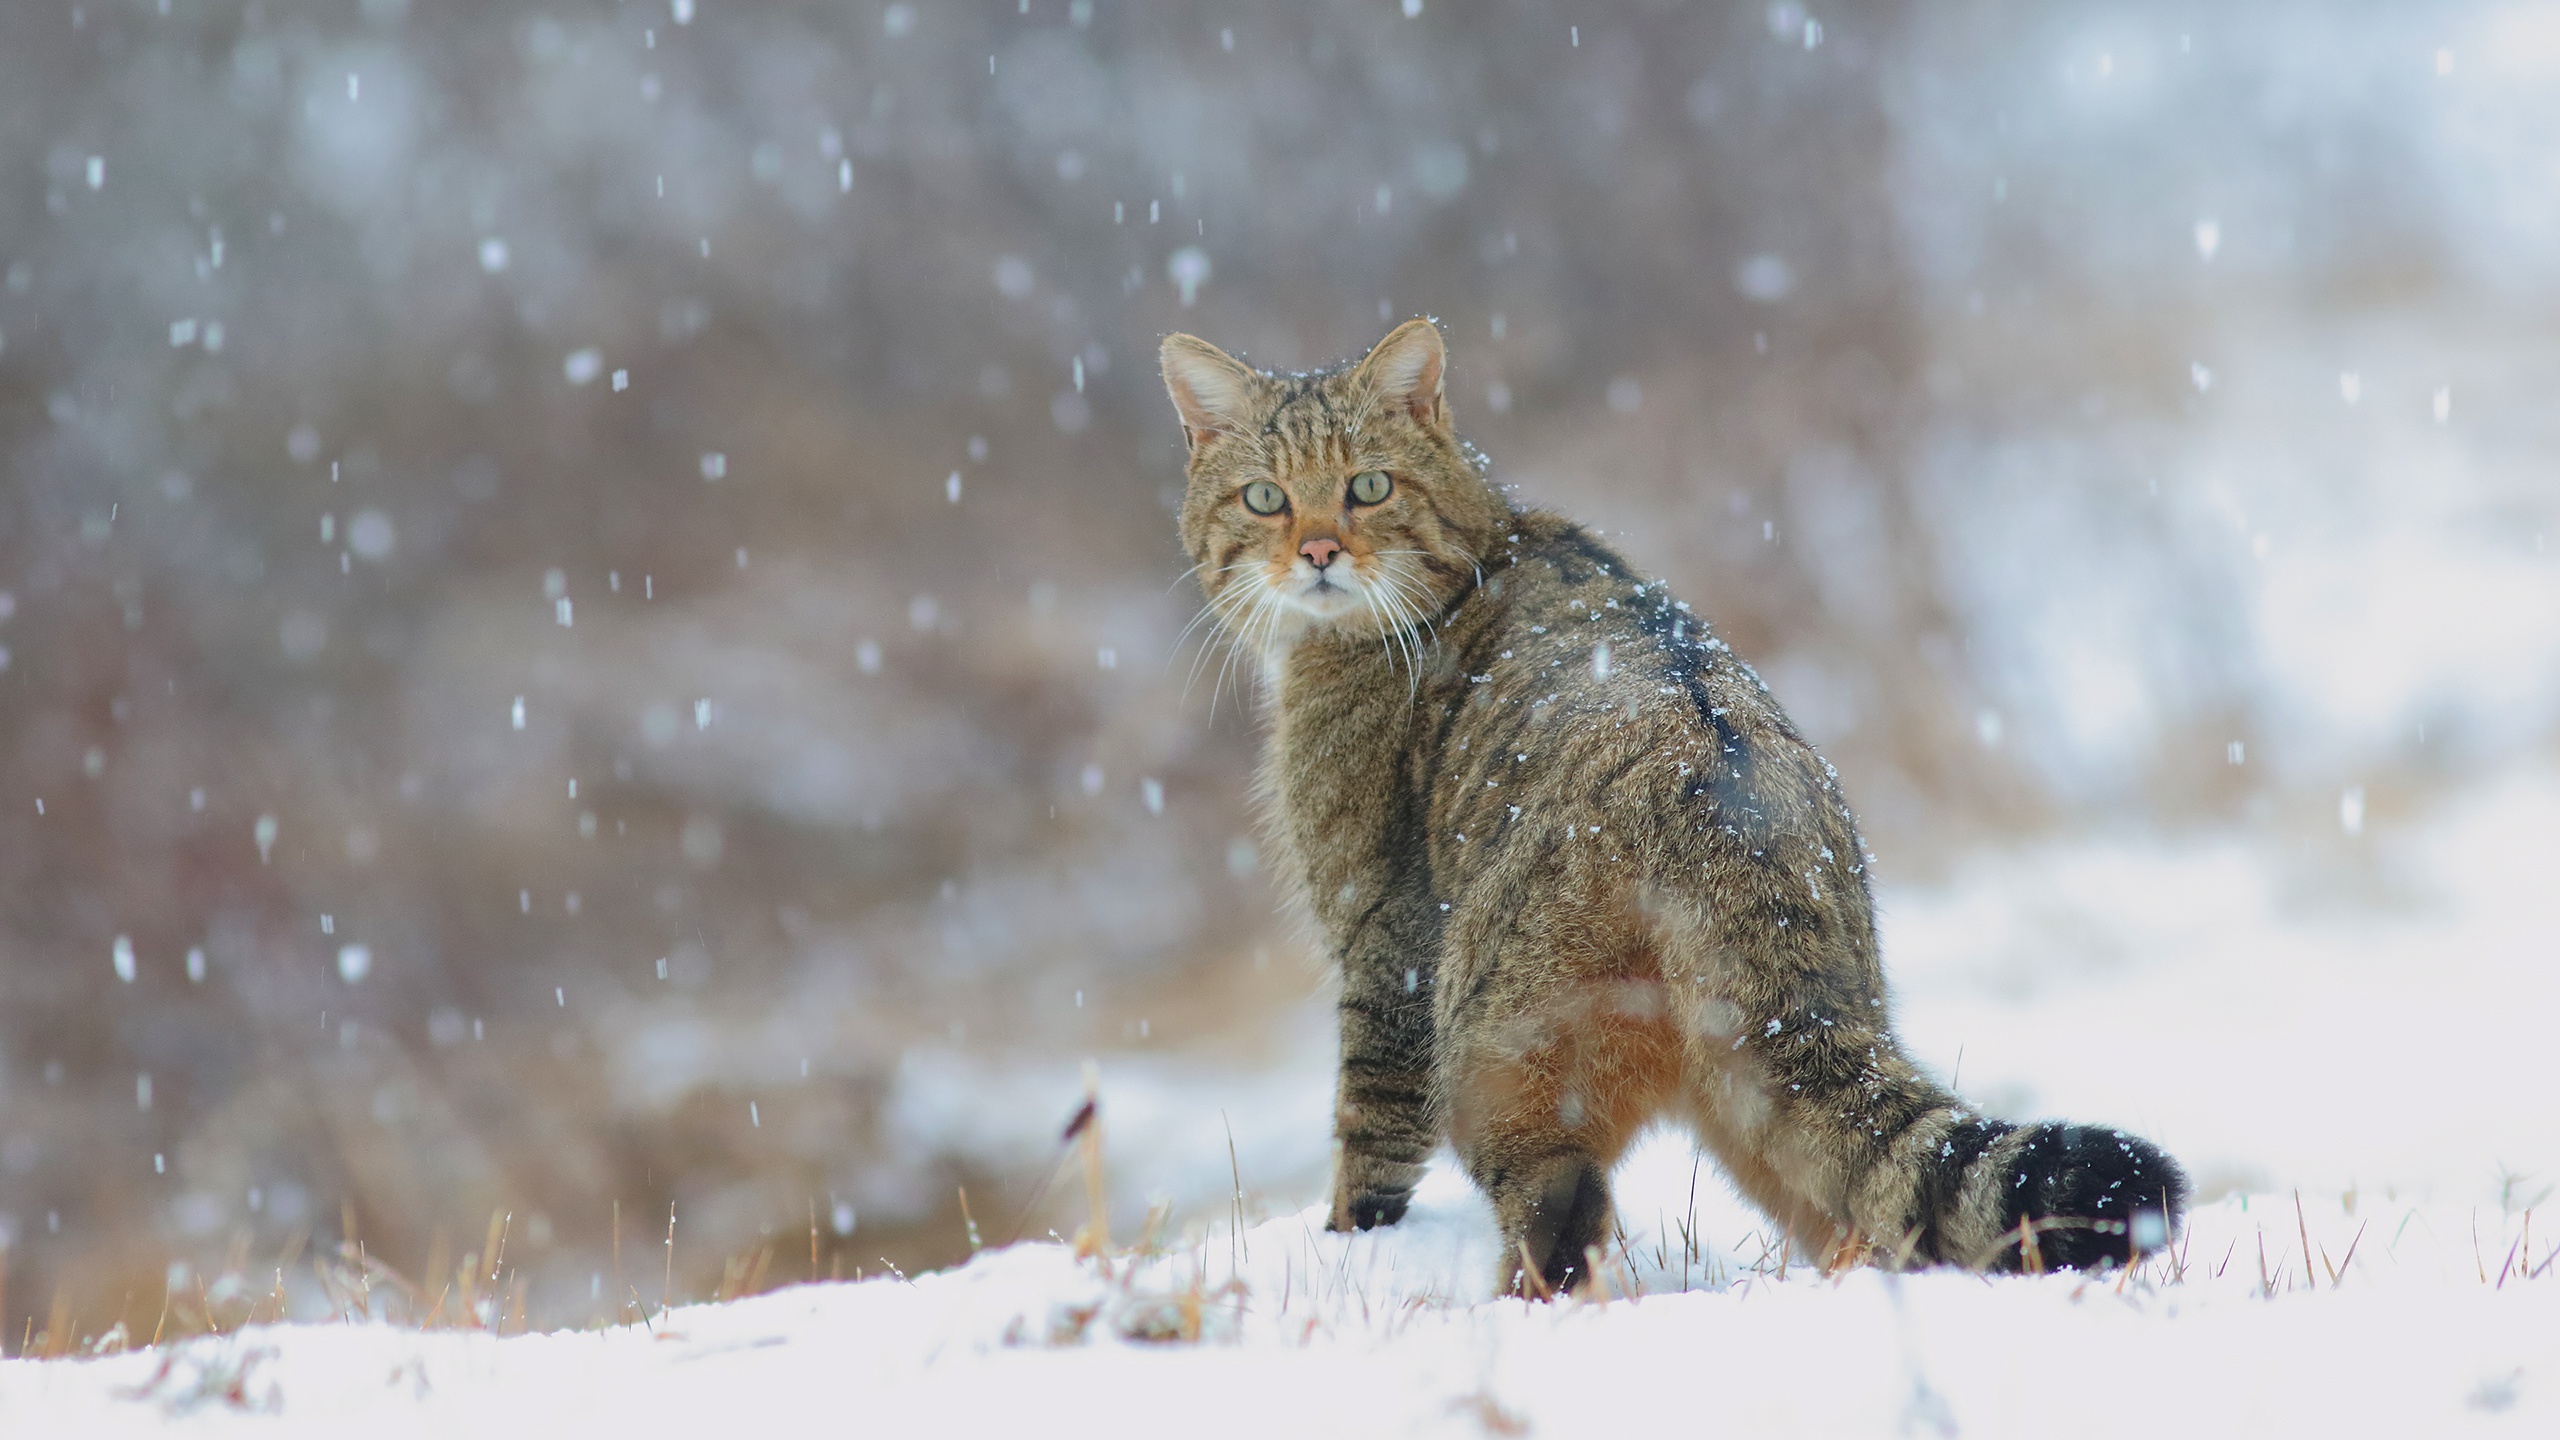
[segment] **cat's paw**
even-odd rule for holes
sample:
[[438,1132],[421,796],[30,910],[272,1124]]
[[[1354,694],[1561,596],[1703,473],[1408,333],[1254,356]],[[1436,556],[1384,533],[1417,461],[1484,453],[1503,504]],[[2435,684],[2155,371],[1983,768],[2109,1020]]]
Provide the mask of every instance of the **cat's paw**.
[[1395,1224],[1406,1215],[1412,1194],[1406,1192],[1370,1192],[1338,1202],[1328,1225],[1329,1230],[1339,1233],[1368,1230]]

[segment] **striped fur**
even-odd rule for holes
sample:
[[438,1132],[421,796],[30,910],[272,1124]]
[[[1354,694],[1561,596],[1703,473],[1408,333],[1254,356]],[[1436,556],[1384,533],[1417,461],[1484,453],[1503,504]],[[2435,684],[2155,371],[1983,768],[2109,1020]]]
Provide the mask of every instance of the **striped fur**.
[[[1812,1254],[1993,1269],[2099,1265],[2166,1236],[2182,1214],[2187,1184],[2173,1161],[2147,1143],[2108,1129],[1987,1120],[1910,1062],[1892,1032],[1863,849],[1834,774],[1705,621],[1570,521],[1511,505],[1449,426],[1438,332],[1420,320],[1400,328],[1358,365],[1316,376],[1265,376],[1186,335],[1165,342],[1164,370],[1192,447],[1181,526],[1215,621],[1262,678],[1269,735],[1258,785],[1275,855],[1341,971],[1342,1048],[1332,1226],[1363,1229],[1400,1218],[1428,1153],[1445,1137],[1492,1200],[1509,1248],[1509,1284],[1566,1289],[1611,1228],[1606,1174],[1636,1132],[1662,1115],[1685,1120],[1742,1190]],[[1350,577],[1328,593],[1306,555],[1339,542]],[[1344,487],[1368,469],[1394,476],[1384,504],[1355,505]],[[1280,485],[1288,510],[1259,516],[1239,498],[1255,480]]]

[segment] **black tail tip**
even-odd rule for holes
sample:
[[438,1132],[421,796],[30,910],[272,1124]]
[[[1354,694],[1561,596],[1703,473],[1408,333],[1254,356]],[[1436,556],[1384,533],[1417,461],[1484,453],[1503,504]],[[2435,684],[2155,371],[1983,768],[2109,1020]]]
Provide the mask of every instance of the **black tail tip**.
[[2006,1239],[1992,1269],[2006,1271],[2095,1268],[2166,1248],[2185,1217],[2190,1185],[2178,1164],[2158,1147],[2130,1133],[2101,1126],[2050,1124],[2038,1126],[2017,1154],[2006,1192]]

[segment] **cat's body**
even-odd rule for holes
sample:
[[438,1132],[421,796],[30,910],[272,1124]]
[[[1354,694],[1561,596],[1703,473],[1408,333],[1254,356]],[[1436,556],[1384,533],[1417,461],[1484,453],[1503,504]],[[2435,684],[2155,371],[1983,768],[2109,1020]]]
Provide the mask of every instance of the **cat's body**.
[[1187,335],[1166,341],[1164,366],[1193,449],[1182,528],[1218,617],[1264,667],[1269,734],[1259,785],[1281,864],[1341,967],[1343,1048],[1332,1225],[1363,1228],[1399,1219],[1428,1154],[1445,1138],[1493,1201],[1519,1285],[1559,1289],[1574,1282],[1610,1227],[1607,1173],[1630,1139],[1657,1116],[1685,1120],[1744,1192],[1815,1253],[1994,1268],[2095,1263],[2164,1240],[2184,1203],[2185,1181],[2165,1154],[2118,1131],[2065,1125],[2012,1126],[1983,1118],[1907,1061],[1891,1033],[1861,845],[1834,777],[1752,674],[1686,607],[1571,522],[1508,504],[1448,427],[1437,331],[1414,321],[1345,372],[1285,379],[1259,375]]

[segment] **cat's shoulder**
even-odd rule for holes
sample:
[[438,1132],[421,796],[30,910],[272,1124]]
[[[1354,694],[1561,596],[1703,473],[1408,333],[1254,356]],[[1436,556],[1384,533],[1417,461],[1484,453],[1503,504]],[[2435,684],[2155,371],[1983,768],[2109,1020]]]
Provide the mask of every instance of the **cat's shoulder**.
[[1515,512],[1496,557],[1492,573],[1504,576],[1507,588],[1537,591],[1576,590],[1587,587],[1625,584],[1635,573],[1625,558],[1593,531],[1566,517],[1545,511],[1523,510]]

